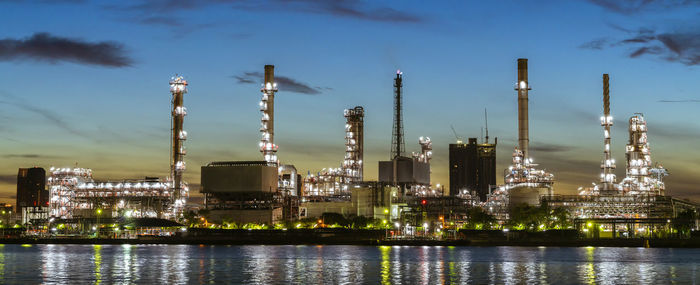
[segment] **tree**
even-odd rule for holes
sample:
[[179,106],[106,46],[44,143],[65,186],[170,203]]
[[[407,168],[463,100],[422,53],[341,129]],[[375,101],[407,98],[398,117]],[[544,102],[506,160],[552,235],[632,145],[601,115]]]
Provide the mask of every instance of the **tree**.
[[515,205],[511,210],[508,225],[516,229],[523,230],[532,230],[534,231],[552,229],[565,229],[571,226],[570,214],[566,209],[561,207],[551,209],[547,203],[544,203],[539,206],[534,206],[526,204]]
[[491,215],[479,207],[474,207],[467,210],[468,221],[464,228],[467,229],[475,229],[479,230],[484,229],[491,229],[492,226],[496,224],[496,219]]
[[686,209],[678,214],[676,218],[673,219],[673,229],[677,230],[679,235],[686,235],[690,234],[690,231],[694,228],[697,217],[697,213],[691,209]]

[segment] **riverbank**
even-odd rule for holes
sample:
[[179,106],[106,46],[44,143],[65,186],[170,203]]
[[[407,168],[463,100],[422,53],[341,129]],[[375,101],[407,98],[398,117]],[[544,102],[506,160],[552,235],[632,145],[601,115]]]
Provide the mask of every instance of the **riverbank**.
[[151,244],[155,245],[162,244],[205,245],[354,245],[377,246],[470,246],[485,247],[508,246],[531,247],[617,247],[640,247],[663,248],[700,248],[700,240],[696,239],[592,239],[557,240],[544,241],[540,240],[512,240],[508,241],[460,240],[398,239],[368,240],[357,240],[353,241],[322,238],[318,239],[294,240],[271,240],[259,241],[235,239],[197,239],[177,237],[160,237],[156,238],[122,239],[87,238],[23,238],[1,239],[0,244],[111,244],[115,245],[124,244]]

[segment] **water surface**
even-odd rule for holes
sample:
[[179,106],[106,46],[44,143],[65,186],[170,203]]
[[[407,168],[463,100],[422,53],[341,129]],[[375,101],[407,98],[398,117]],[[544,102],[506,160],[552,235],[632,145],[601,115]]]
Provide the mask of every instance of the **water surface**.
[[469,283],[482,284],[577,284],[665,284],[669,283],[688,284],[700,283],[698,272],[700,249],[594,248],[522,247],[439,247],[378,246],[228,246],[164,245],[0,245],[0,283],[146,283],[150,284],[163,283],[175,284],[196,283],[274,284],[279,283],[314,284],[357,284],[361,283],[414,284]]

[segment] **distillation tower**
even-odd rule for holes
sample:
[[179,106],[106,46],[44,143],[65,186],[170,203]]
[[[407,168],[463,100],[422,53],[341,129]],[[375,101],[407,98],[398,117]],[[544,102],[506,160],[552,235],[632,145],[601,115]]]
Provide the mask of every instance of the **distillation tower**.
[[344,181],[346,184],[359,182],[363,180],[363,162],[364,140],[364,110],[362,106],[357,106],[352,109],[348,109],[344,110],[344,117],[346,118],[345,133],[345,149],[346,151],[343,166],[345,176]]
[[611,128],[613,124],[613,119],[610,113],[609,74],[603,74],[603,99],[604,107],[603,109],[604,113],[601,119],[601,126],[603,126],[604,132],[604,158],[601,164],[602,174],[601,172],[599,191],[606,194],[616,194],[618,189],[615,185],[616,181],[616,177],[614,173],[615,167],[616,169],[615,161],[612,157],[611,152]]
[[171,78],[170,83],[170,91],[172,95],[172,108],[171,151],[171,178],[173,193],[172,197],[174,205],[178,207],[184,206],[184,197],[188,196],[186,183],[183,182],[182,177],[186,167],[184,159],[186,152],[184,142],[187,138],[187,133],[183,127],[184,121],[187,111],[183,104],[184,94],[187,94],[187,81],[181,76],[176,76]]
[[652,163],[650,147],[647,141],[647,124],[643,114],[637,113],[629,119],[629,140],[626,149],[626,158],[627,162],[626,173],[626,177],[622,182],[624,190],[632,194],[664,195],[665,185],[662,178],[668,175],[667,170],[660,165],[654,166]]
[[277,85],[274,81],[274,65],[265,65],[264,83],[261,89],[262,94],[262,98],[259,104],[262,113],[261,124],[261,140],[259,144],[260,150],[263,156],[264,160],[270,164],[278,165],[277,153],[278,147],[274,142],[274,95],[278,90]]
[[310,196],[326,197],[337,196],[345,196],[349,195],[349,185],[356,183],[362,182],[364,165],[363,157],[364,147],[364,108],[361,106],[357,106],[351,109],[345,109],[343,114],[346,119],[345,130],[345,154],[344,159],[339,168],[324,168],[315,175],[309,173],[304,179],[304,196]]

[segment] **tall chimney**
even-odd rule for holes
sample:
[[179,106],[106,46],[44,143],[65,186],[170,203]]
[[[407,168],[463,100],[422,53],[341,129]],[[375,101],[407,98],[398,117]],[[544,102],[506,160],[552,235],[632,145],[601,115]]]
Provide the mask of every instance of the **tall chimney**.
[[515,88],[518,92],[518,147],[523,152],[523,156],[525,159],[529,158],[529,130],[528,107],[528,90],[530,90],[528,79],[528,74],[527,59],[521,58],[517,60],[518,64],[518,81]]
[[277,85],[274,81],[274,65],[264,65],[264,83],[261,90],[262,94],[262,98],[260,102],[260,109],[262,113],[261,126],[261,135],[260,150],[263,156],[263,159],[269,163],[277,165],[278,161],[276,154],[278,146],[274,144],[274,96],[277,89]]
[[604,114],[601,118],[601,125],[604,129],[604,159],[601,165],[602,171],[602,175],[600,180],[602,184],[601,191],[603,191],[607,194],[615,190],[614,184],[616,181],[614,170],[616,167],[611,154],[611,128],[613,124],[612,117],[610,113],[609,74],[603,74],[603,108]]
[[183,128],[186,109],[183,104],[183,98],[185,93],[187,93],[187,81],[181,76],[176,75],[170,79],[170,91],[172,95],[172,105],[173,109],[171,115],[172,115],[171,144],[171,174],[173,194],[172,197],[175,201],[183,197],[183,187],[182,177],[186,167],[184,160],[185,151],[184,142],[187,138],[187,133]]

